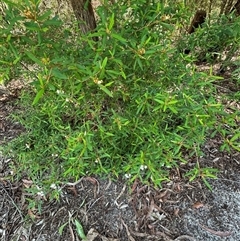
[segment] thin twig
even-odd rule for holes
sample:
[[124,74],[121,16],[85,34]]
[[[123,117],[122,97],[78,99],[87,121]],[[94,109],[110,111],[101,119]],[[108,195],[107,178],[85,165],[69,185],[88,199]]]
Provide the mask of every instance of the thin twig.
[[117,201],[123,194],[126,188],[126,185],[124,185],[120,193],[116,199],[115,199],[114,203],[119,207],[120,206],[117,202]]
[[12,202],[12,203],[17,210],[19,214],[22,219],[22,222],[24,218],[23,217],[21,211],[16,204],[12,198],[8,193],[4,187],[5,186],[1,185],[4,191]]
[[212,234],[220,237],[227,237],[231,235],[233,233],[230,231],[224,231],[226,232],[220,231],[216,231],[209,228],[204,225],[203,225],[199,223],[200,228],[201,227]]
[[174,241],[179,241],[187,239],[191,241],[198,241],[196,239],[190,236],[186,235],[182,235],[173,240]]
[[135,241],[135,240],[131,235],[129,231],[128,227],[125,223],[121,217],[121,221],[125,228],[127,233],[127,235],[130,241]]
[[84,177],[81,178],[75,182],[73,183],[69,182],[64,185],[71,186],[75,186],[81,182],[83,178]]

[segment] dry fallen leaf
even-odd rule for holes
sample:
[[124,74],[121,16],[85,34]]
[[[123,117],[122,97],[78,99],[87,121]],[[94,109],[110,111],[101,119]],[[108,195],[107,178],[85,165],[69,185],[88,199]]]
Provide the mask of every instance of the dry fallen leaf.
[[71,187],[67,187],[67,189],[71,191],[76,198],[77,194],[77,190],[75,186]]
[[119,241],[118,239],[110,238],[108,238],[99,234],[95,229],[91,228],[88,232],[86,237],[86,241],[96,241],[94,240],[98,237],[101,237],[102,241]]
[[22,179],[23,184],[25,188],[30,188],[33,183],[33,181],[25,179]]
[[135,180],[132,186],[131,190],[132,194],[136,189],[138,184],[138,179],[135,179]]
[[88,232],[87,235],[87,239],[86,237],[87,241],[94,241],[97,236],[99,236],[99,234],[95,229],[91,228]]
[[39,219],[40,217],[40,216],[35,214],[35,212],[34,214],[35,210],[28,209],[28,215],[29,215],[31,219]]
[[174,211],[174,216],[178,216],[179,212],[179,208],[175,208]]
[[90,181],[93,185],[97,185],[98,183],[98,182],[95,178],[91,177],[87,177],[84,179]]
[[161,199],[167,195],[168,191],[168,189],[164,190],[166,191],[161,191],[159,195],[158,194],[157,199]]
[[200,209],[198,208],[204,207],[204,204],[200,202],[197,202],[193,204],[193,208],[196,209]]

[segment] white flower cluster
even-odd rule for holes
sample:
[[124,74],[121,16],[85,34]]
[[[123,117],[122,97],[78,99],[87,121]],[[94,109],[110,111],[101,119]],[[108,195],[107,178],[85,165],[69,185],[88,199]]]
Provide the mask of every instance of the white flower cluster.
[[126,173],[125,175],[124,175],[126,179],[130,179],[131,178],[131,174]]
[[140,171],[141,170],[143,171],[147,169],[147,166],[145,165],[141,165],[140,167]]
[[58,95],[63,94],[64,94],[64,91],[62,90],[57,90],[56,92]]

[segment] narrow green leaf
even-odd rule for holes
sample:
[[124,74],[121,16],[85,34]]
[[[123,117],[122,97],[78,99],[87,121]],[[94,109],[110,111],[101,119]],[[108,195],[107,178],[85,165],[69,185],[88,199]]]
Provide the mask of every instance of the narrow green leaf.
[[126,80],[126,75],[122,70],[121,73],[122,77]]
[[165,28],[171,31],[173,31],[175,28],[173,25],[162,22],[161,21],[161,25]]
[[212,191],[213,190],[211,186],[208,181],[204,178],[203,179],[202,177],[203,181],[208,188]]
[[48,19],[48,18],[51,14],[52,13],[49,9],[48,11],[44,12],[44,14],[40,16],[38,16],[38,20],[41,21],[46,20],[44,19]]
[[154,99],[155,101],[162,105],[164,104],[164,101],[158,99]]
[[59,234],[62,235],[63,231],[63,230],[68,223],[64,223],[66,224],[61,225],[58,231],[59,231]]
[[40,61],[42,60],[40,60],[36,57],[30,52],[26,52],[27,56],[34,62],[38,64],[39,66],[44,67],[44,64]]
[[240,132],[239,132],[233,136],[230,140],[230,142],[233,142],[239,139],[240,137]]
[[172,100],[168,102],[168,105],[172,105],[178,103],[178,101],[176,100]]
[[107,63],[108,59],[109,58],[105,57],[102,63],[101,68],[105,68],[105,67]]
[[136,59],[138,64],[141,69],[142,70],[143,70],[143,66],[141,61],[140,58],[138,58]]
[[19,57],[16,58],[13,62],[14,65],[16,65],[21,59],[20,55]]
[[77,229],[77,232],[80,238],[84,240],[86,240],[87,239],[82,226],[79,221],[78,223],[78,221],[79,220],[75,220],[75,224]]
[[41,30],[38,24],[34,22],[30,21],[32,22],[25,22],[24,24],[26,28],[26,29],[34,31],[37,31]]
[[54,68],[52,71],[52,75],[57,78],[60,79],[68,79],[67,75],[66,75],[59,70],[60,69]]
[[125,43],[126,41],[127,43],[127,40],[120,36],[120,35],[112,33],[111,36],[116,39],[120,41]]
[[111,86],[114,82],[115,81],[112,81],[106,84],[105,83],[105,87]]
[[19,57],[19,56],[16,51],[12,44],[9,42],[9,44],[8,42],[9,46],[14,54],[16,59],[17,58]]
[[44,89],[40,89],[36,96],[35,96],[34,100],[32,104],[33,105],[37,104],[40,99],[43,95],[44,93]]
[[239,145],[237,146],[233,144],[230,146],[237,151],[240,152],[240,146]]
[[113,137],[115,135],[109,132],[105,132],[106,136],[111,137],[109,136]]
[[110,19],[110,23],[109,24],[108,29],[111,30],[114,24],[114,22],[115,14],[113,13]]
[[113,97],[113,94],[104,86],[100,84],[99,85],[100,89],[104,91],[108,96]]
[[119,76],[120,75],[119,72],[112,70],[106,70],[106,73],[111,74],[111,76]]
[[45,21],[43,24],[43,26],[61,26],[62,22],[58,19],[53,18],[53,19]]
[[179,113],[178,112],[176,109],[170,106],[168,108],[175,114]]
[[147,45],[148,44],[152,37],[151,36],[146,40],[145,45]]

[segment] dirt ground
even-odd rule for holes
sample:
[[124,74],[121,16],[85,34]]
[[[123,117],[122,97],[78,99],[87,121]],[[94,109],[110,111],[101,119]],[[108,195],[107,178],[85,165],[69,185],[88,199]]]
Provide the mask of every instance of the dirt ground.
[[[74,220],[78,220],[82,225],[88,241],[181,241],[218,241],[222,240],[235,241],[240,240],[240,152],[234,152],[228,153],[220,151],[221,140],[216,137],[207,141],[203,148],[205,155],[198,160],[202,166],[218,168],[220,172],[217,180],[208,180],[214,190],[210,191],[200,179],[190,183],[181,174],[196,164],[196,158],[192,158],[187,165],[182,166],[171,172],[171,181],[164,183],[161,189],[156,189],[151,186],[144,185],[137,181],[131,186],[126,186],[126,181],[121,179],[114,181],[97,177],[84,177],[76,183],[69,183],[61,188],[61,194],[59,200],[50,201],[47,197],[37,196],[30,198],[24,188],[32,184],[25,178],[9,180],[11,173],[10,164],[15,160],[0,154],[0,240],[5,241],[59,241],[75,241],[79,240]],[[14,111],[18,110],[16,103],[18,90],[11,92],[0,91],[0,146],[18,136],[24,129],[20,124],[12,121],[9,115]],[[40,210],[28,209],[28,198],[44,200]]]

